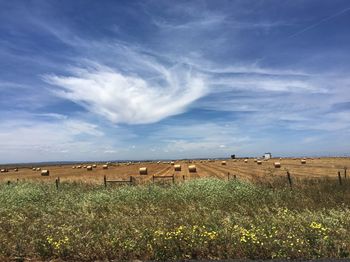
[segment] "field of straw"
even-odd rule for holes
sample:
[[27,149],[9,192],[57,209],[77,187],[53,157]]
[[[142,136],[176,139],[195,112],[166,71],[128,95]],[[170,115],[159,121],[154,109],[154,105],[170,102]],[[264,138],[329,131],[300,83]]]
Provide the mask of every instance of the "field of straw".
[[[285,177],[288,170],[293,178],[311,178],[332,177],[336,178],[338,171],[344,172],[344,168],[350,167],[350,158],[321,158],[305,159],[306,163],[302,164],[300,158],[296,159],[287,158],[285,159],[271,159],[266,161],[262,160],[260,166],[252,159],[248,159],[246,162],[242,159],[233,160],[229,159],[225,160],[226,165],[222,165],[222,160],[210,161],[206,160],[184,161],[175,161],[173,165],[169,162],[110,163],[107,170],[102,168],[104,163],[97,163],[95,168],[88,172],[86,167],[95,163],[86,163],[70,165],[42,166],[34,166],[44,170],[50,170],[50,176],[41,176],[41,171],[33,171],[32,166],[28,166],[19,167],[16,173],[13,169],[17,166],[4,166],[0,168],[7,168],[10,172],[0,173],[0,181],[35,181],[42,181],[53,182],[58,177],[63,181],[72,181],[99,184],[103,184],[104,176],[112,180],[128,180],[132,175],[136,184],[143,184],[152,181],[152,176],[166,176],[175,175],[175,181],[188,180],[200,178],[216,178],[226,180],[235,176],[241,180],[250,181],[267,181],[272,178],[277,177]],[[147,167],[147,175],[140,175],[139,170],[142,167]],[[187,169],[189,165],[196,165],[196,172],[192,173]],[[175,171],[174,165],[181,165],[181,171]],[[275,162],[279,162],[282,166],[278,168],[273,167]],[[79,166],[80,164],[81,168],[71,168]]]

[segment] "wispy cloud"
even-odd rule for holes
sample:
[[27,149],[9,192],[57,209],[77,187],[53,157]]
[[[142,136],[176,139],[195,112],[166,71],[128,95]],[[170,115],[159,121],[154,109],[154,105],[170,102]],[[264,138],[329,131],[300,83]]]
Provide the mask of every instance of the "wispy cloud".
[[305,32],[317,27],[326,22],[335,18],[336,17],[341,15],[349,11],[350,11],[350,7],[348,7],[336,13],[321,19],[318,21],[304,28],[289,36],[288,38],[292,38],[304,33],[306,33]]
[[65,119],[53,117],[48,121],[36,117],[32,118],[27,114],[25,118],[17,118],[12,120],[8,119],[0,123],[0,162],[12,162],[12,156],[16,159],[27,159],[24,161],[40,161],[44,159],[49,159],[54,160],[58,158],[63,159],[67,159],[67,155],[62,154],[69,151],[69,156],[82,157],[81,152],[93,149],[94,142],[90,142],[89,138],[102,137],[104,134],[98,126],[81,120]]
[[150,70],[149,77],[141,77],[134,72],[128,74],[109,67],[96,64],[92,67],[83,69],[73,69],[71,72],[72,76],[67,77],[63,76],[46,76],[45,80],[51,84],[58,86],[61,89],[56,91],[57,95],[70,100],[83,106],[88,110],[102,116],[115,123],[141,124],[157,122],[167,117],[182,113],[192,102],[207,94],[207,88],[204,77],[198,73],[194,72],[186,65],[176,65],[171,68],[167,68],[155,62],[146,61],[140,55],[140,60],[148,64]]

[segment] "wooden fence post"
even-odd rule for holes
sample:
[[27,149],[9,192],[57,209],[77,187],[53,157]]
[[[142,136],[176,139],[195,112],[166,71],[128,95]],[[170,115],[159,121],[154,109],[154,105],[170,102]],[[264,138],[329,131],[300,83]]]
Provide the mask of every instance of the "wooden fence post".
[[237,177],[236,174],[234,174],[234,178],[236,181]]
[[107,188],[107,179],[105,174],[104,177],[104,187]]
[[7,183],[9,186],[11,182],[9,181]]
[[183,181],[185,181],[185,175],[183,175]]
[[175,183],[175,174],[173,174],[172,181],[174,185]]
[[287,176],[290,188],[292,188],[292,181],[291,176],[288,170],[287,172]]
[[339,184],[342,185],[342,181],[340,171],[338,171],[338,176]]
[[227,179],[229,182],[230,178],[230,172],[228,172],[227,175]]
[[344,167],[344,177],[346,180],[347,176],[347,167]]
[[59,190],[59,178],[58,176],[55,180],[56,190]]
[[152,177],[152,181],[154,184],[155,181],[154,174]]

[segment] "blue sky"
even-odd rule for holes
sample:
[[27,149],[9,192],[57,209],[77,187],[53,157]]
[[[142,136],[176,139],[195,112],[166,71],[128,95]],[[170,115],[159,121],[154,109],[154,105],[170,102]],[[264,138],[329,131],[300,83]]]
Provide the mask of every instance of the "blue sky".
[[141,159],[208,157],[224,157],[233,154],[244,156],[258,156],[267,151],[280,156],[325,155],[348,155],[350,145],[350,2],[345,0],[319,1],[306,0],[228,1],[67,1],[11,1],[1,0],[0,5],[0,162],[21,162],[67,160]]

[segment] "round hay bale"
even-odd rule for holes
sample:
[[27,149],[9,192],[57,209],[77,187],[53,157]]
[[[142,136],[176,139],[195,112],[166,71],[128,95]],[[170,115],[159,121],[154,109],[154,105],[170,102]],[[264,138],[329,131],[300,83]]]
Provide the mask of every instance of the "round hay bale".
[[85,166],[84,164],[83,168],[87,168],[86,164]]
[[1,173],[5,173],[6,172],[5,169],[1,169],[0,171]]
[[180,164],[176,164],[175,166],[174,164],[174,170],[177,171],[181,171],[181,165]]
[[35,171],[40,171],[42,169],[39,167],[35,169],[37,170]]
[[88,165],[90,166],[87,166],[87,171],[92,171],[92,166]]
[[306,159],[301,159],[301,164],[306,164]]
[[147,173],[147,167],[143,167],[139,168],[139,174],[142,175],[147,175],[148,171]]
[[97,165],[95,164],[92,165],[93,168],[97,168]]
[[80,165],[77,166],[78,170],[79,169],[83,167]]
[[72,169],[75,169],[77,167],[73,166],[72,165]]
[[33,166],[32,171],[36,171],[36,167],[35,169]]
[[41,172],[41,176],[49,176],[49,170],[42,170]]
[[192,165],[188,166],[188,168],[189,172],[194,173],[196,172],[196,166],[195,165]]
[[281,163],[279,162],[275,162],[274,165],[275,168],[280,168],[281,167]]
[[17,172],[18,172],[18,168],[14,168],[14,171]]
[[221,164],[222,165],[226,165],[226,161],[222,161]]
[[108,164],[107,166],[106,164],[101,167],[104,169],[108,169]]
[[254,162],[257,162],[257,159],[254,159]]
[[257,160],[257,164],[260,165],[262,164],[262,161],[261,160]]
[[245,159],[244,162],[247,163],[248,163],[248,159]]
[[169,163],[172,165],[176,164],[172,161]]

